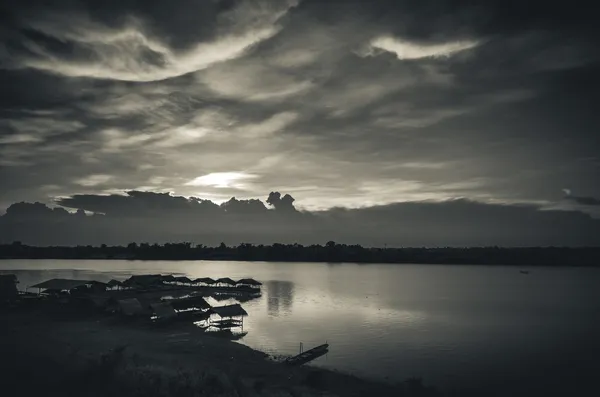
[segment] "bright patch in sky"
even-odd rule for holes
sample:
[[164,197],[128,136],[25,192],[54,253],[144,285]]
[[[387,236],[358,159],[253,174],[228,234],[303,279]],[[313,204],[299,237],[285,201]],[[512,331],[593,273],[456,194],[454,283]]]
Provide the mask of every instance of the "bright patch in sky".
[[112,179],[112,175],[96,174],[94,175],[90,175],[86,177],[76,180],[75,183],[81,186],[90,187],[97,186],[106,183]]
[[376,39],[371,42],[372,47],[397,54],[398,59],[411,59],[448,57],[458,52],[476,47],[479,43],[475,41],[460,41],[437,44],[418,44],[403,40],[387,36],[383,36]]
[[193,180],[186,183],[186,186],[209,186],[219,188],[236,188],[240,189],[245,187],[243,180],[255,179],[257,175],[248,174],[240,172],[217,172],[198,177]]

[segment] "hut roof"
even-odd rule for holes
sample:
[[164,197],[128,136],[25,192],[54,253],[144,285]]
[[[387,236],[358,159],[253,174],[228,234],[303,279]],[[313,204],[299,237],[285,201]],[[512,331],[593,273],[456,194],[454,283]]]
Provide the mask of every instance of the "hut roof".
[[215,282],[215,280],[211,278],[207,277],[202,277],[204,278],[198,278],[194,280],[194,282],[199,283],[210,284],[214,284]]
[[190,283],[193,281],[187,277],[183,276],[179,276],[181,277],[175,277],[174,280],[178,282],[189,283]]
[[162,283],[162,276],[159,274],[152,275],[133,275],[129,278],[123,282],[123,285],[135,285],[135,284],[144,286],[157,284]]
[[155,303],[150,305],[151,308],[154,312],[159,318],[168,318],[175,317],[177,314],[172,306],[168,303]]
[[195,307],[199,309],[210,309],[211,307],[202,296],[195,296],[186,298],[178,299],[174,299],[169,301],[172,307],[176,309],[186,309],[191,307]]
[[119,299],[118,304],[122,313],[129,316],[136,315],[143,313],[144,309],[139,300],[135,298],[128,299],[120,300]]
[[92,280],[87,284],[90,284],[98,286],[103,286],[105,287],[109,284],[100,281]]
[[40,283],[36,284],[30,287],[32,288],[36,288],[58,290],[60,291],[65,290],[71,290],[77,287],[92,283],[91,281],[85,280],[58,279],[51,279]]
[[224,277],[226,278],[220,278],[216,280],[216,283],[220,283],[232,285],[236,285],[236,282],[230,278]]
[[262,285],[262,283],[258,281],[251,278],[244,278],[246,279],[241,279],[237,281],[237,284],[240,285],[245,285],[258,286]]
[[[231,299],[235,297],[231,295],[232,294],[214,294],[210,295],[211,298],[219,302],[226,301]],[[237,298],[237,297],[234,298],[238,299]]]
[[247,316],[248,314],[242,307],[242,306],[238,304],[223,306],[217,307],[213,307],[212,310],[214,313],[221,317],[228,317]]
[[116,286],[120,286],[124,284],[118,280],[112,279],[107,283],[107,285],[112,287]]

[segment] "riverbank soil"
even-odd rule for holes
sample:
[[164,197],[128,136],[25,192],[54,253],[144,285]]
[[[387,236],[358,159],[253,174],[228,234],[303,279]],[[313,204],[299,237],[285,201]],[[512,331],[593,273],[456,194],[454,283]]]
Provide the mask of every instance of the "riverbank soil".
[[74,314],[56,307],[42,306],[26,309],[0,309],[0,367],[2,395],[7,396],[170,396],[422,396],[437,396],[436,392],[422,386],[417,379],[395,386],[364,380],[348,375],[306,366],[292,367],[272,361],[262,353],[230,341],[207,335],[192,324],[178,325],[159,325],[97,313],[88,315]]

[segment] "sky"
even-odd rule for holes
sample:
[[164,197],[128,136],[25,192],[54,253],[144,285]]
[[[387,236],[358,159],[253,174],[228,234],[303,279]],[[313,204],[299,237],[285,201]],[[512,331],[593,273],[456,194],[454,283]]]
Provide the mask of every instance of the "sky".
[[340,207],[356,213],[374,208],[436,207],[446,214],[457,203],[519,211],[527,207],[532,216],[583,217],[595,227],[600,214],[600,118],[594,105],[600,102],[600,29],[591,10],[563,2],[495,0],[480,2],[464,0],[185,0],[68,0],[52,3],[40,0],[3,0],[0,11],[0,212],[17,202],[41,202],[51,207],[69,202],[68,210],[90,209],[76,201],[82,196],[103,201],[108,194],[128,197],[126,191],[169,193],[174,197],[199,197],[220,204],[232,198],[265,200],[272,191],[292,195],[297,210],[320,214],[331,213]]

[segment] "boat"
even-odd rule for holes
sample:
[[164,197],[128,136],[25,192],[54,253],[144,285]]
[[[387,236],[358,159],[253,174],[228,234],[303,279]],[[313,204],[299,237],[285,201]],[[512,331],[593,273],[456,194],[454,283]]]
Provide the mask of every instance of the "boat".
[[287,358],[284,362],[289,365],[302,365],[324,355],[328,352],[329,345],[326,343],[316,347],[303,352],[295,356]]

